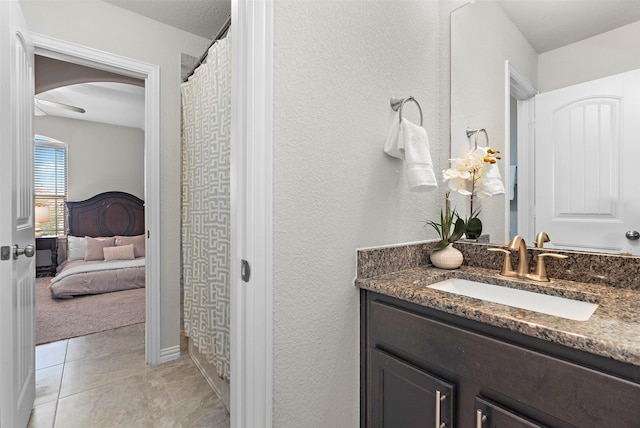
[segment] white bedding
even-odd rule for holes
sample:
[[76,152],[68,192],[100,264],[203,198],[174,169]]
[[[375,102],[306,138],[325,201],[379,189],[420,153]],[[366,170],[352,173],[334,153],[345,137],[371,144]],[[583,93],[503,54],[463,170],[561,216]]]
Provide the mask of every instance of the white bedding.
[[80,295],[97,294],[145,287],[145,258],[141,257],[133,260],[93,261],[75,260],[63,263],[60,268],[57,275],[52,279],[49,288],[54,298],[69,298]]
[[141,267],[145,266],[145,258],[141,257],[133,260],[118,260],[92,264],[84,264],[67,269],[62,271],[50,281],[53,284],[65,278],[65,277],[80,273],[94,272],[98,271],[120,269],[135,267]]

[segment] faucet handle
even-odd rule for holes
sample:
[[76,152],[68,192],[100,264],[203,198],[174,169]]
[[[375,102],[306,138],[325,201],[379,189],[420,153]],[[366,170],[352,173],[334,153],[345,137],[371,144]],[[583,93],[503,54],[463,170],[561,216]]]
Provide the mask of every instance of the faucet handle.
[[561,259],[565,259],[569,256],[555,253],[542,253],[537,255],[538,259],[536,267],[534,273],[527,275],[528,278],[538,281],[542,281],[547,282],[551,280],[547,277],[546,268],[544,262],[544,258],[548,257],[552,258]]
[[561,259],[566,259],[569,257],[566,255],[555,253],[542,253],[537,256],[539,257],[547,257]]
[[517,275],[512,266],[511,257],[511,253],[509,250],[502,248],[497,248],[489,247],[487,251],[496,252],[500,252],[504,253],[504,257],[503,266],[500,274],[504,276],[515,276]]

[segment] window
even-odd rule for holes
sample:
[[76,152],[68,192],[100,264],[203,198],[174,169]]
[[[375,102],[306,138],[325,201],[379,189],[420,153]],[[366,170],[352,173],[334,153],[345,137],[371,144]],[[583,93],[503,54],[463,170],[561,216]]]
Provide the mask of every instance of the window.
[[[66,215],[67,183],[67,145],[58,141],[42,136],[36,136],[35,140],[34,161],[34,179],[35,207],[48,207],[48,221],[39,221],[42,236],[53,236],[64,235],[66,230]],[[36,209],[36,216],[40,210]]]

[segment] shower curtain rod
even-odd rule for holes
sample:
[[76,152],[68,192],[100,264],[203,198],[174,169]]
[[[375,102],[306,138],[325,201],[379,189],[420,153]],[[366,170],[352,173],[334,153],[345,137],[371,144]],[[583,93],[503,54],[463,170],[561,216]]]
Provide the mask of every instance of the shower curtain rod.
[[229,16],[218,33],[205,51],[189,74],[185,78],[183,82],[186,82],[194,73],[197,68],[204,62],[208,55],[209,49],[228,32],[231,24],[231,16]]

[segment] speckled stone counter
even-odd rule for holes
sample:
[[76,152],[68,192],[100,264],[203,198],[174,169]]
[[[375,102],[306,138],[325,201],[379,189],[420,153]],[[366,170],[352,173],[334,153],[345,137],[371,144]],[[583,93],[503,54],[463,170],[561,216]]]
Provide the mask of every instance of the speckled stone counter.
[[[467,265],[452,271],[435,268],[425,262],[425,247],[420,244],[407,247],[396,247],[372,257],[370,253],[358,253],[358,277],[355,282],[358,287],[465,318],[477,321],[623,362],[640,366],[640,292],[635,287],[619,288],[609,284],[585,283],[554,278],[551,283],[545,283],[500,276],[499,270]],[[588,321],[575,321],[428,288],[428,285],[453,277],[473,280],[597,303],[598,308]],[[397,271],[391,271],[399,265],[391,260],[404,260]],[[380,254],[389,256],[381,257],[389,263],[380,263]],[[397,259],[397,250],[404,256]]]

